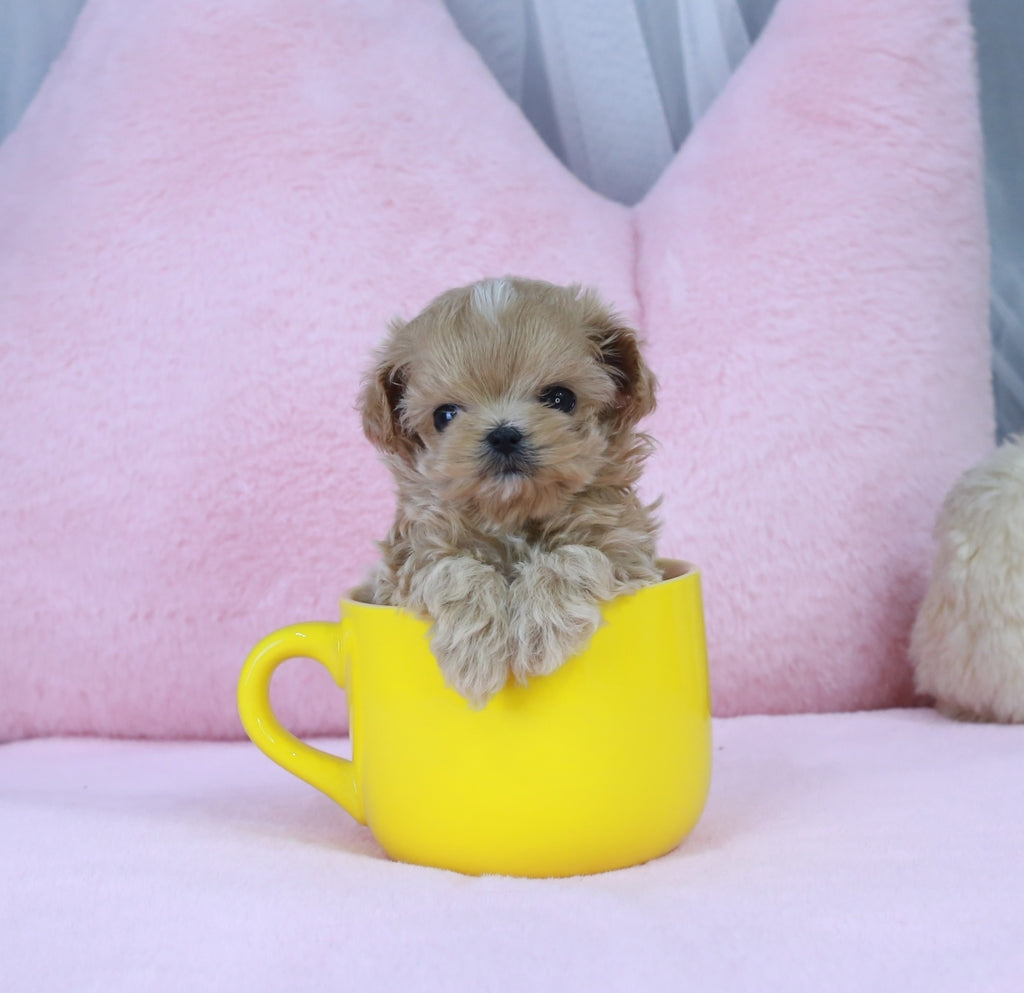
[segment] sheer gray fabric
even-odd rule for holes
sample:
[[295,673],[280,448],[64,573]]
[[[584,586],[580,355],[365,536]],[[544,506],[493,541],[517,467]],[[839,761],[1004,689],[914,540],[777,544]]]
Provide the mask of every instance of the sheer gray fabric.
[[63,48],[85,0],[0,0],[0,142],[11,131],[38,88],[52,61]]
[[1024,5],[1018,0],[973,0],[972,9],[978,41],[982,116],[986,155],[986,191],[992,251],[991,300],[990,318],[993,341],[993,372],[997,421],[1000,437],[1024,430]]

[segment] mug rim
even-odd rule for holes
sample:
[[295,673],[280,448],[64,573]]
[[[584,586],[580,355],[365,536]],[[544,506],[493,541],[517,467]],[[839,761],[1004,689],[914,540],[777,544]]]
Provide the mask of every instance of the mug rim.
[[[700,572],[698,566],[688,560],[658,557],[655,561],[657,566],[661,569],[663,578],[658,582],[641,588],[628,595],[634,595],[648,589],[654,589],[695,576],[699,576]],[[403,610],[399,606],[388,604],[378,604],[369,602],[355,597],[360,587],[353,587],[341,599],[341,604],[355,606],[361,609],[368,609],[386,611]]]

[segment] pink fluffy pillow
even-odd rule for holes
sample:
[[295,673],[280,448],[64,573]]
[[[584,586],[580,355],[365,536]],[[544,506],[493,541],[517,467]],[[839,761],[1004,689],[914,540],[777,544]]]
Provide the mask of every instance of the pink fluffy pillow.
[[[21,125],[0,150],[0,313],[2,393],[0,738],[49,733],[235,736],[234,681],[247,650],[271,628],[310,617],[334,617],[337,597],[359,577],[391,515],[390,488],[352,409],[359,374],[389,317],[413,312],[441,289],[487,274],[512,273],[595,285],[642,328],[664,389],[650,428],[661,443],[646,488],[665,493],[663,553],[697,560],[704,572],[716,712],[851,709],[905,703],[912,693],[904,646],[927,569],[929,522],[958,471],[989,447],[985,247],[971,45],[965,0],[783,0],[764,37],[648,198],[632,211],[602,199],[567,174],[503,95],[436,0],[330,3],[325,0],[154,0],[146,5],[90,0],[70,44]],[[275,688],[284,718],[303,733],[343,728],[342,704],[316,666],[295,664]]]

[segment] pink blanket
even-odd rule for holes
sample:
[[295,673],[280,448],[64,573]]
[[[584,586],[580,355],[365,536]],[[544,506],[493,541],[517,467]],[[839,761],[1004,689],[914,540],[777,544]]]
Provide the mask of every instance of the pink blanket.
[[1024,864],[1019,836],[1024,814],[1024,729],[956,724],[921,710],[850,715],[735,718],[717,721],[714,782],[704,818],[680,850],[648,865],[601,876],[556,881],[474,878],[387,862],[366,830],[326,799],[273,765],[247,743],[168,744],[44,739],[0,747],[0,958],[3,988],[17,993],[324,990],[395,991],[711,991],[1019,993],[1024,969]]

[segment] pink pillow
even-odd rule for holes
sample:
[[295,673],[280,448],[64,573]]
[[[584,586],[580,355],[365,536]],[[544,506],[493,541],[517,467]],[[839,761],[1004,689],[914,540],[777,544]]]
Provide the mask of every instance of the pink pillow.
[[[57,733],[220,737],[238,734],[233,687],[245,653],[266,632],[288,622],[335,615],[337,597],[359,578],[391,516],[390,483],[360,431],[354,403],[359,374],[390,316],[414,312],[439,290],[491,273],[593,284],[643,329],[663,391],[649,428],[661,443],[645,485],[665,494],[663,554],[696,560],[704,573],[715,709],[721,714],[876,707],[908,702],[912,685],[903,650],[927,569],[929,524],[948,484],[990,445],[984,229],[971,42],[965,0],[785,0],[749,58],[647,199],[631,212],[585,189],[554,159],[457,32],[440,1],[158,0],[142,5],[90,0],[71,42],[18,129],[0,149],[0,309],[3,423],[0,738]],[[274,688],[283,717],[303,734],[343,729],[343,703],[316,665],[295,663]]]

